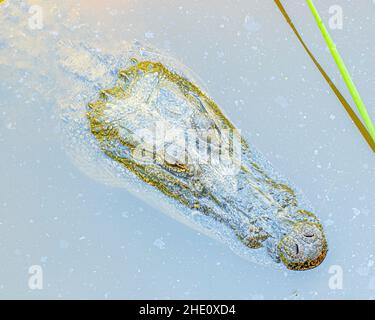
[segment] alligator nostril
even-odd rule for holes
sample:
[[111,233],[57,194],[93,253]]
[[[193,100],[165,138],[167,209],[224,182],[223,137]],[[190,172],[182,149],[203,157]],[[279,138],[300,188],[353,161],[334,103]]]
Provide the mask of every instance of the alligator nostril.
[[298,244],[295,244],[296,253],[298,256],[299,252],[299,248]]
[[291,232],[283,237],[279,244],[280,254],[281,261],[286,265],[288,269],[295,270],[306,270],[314,268],[322,262],[326,256],[327,252],[327,243],[321,225],[307,222],[300,222],[296,224]]
[[312,231],[307,231],[303,233],[302,241],[303,241],[308,244],[312,244],[316,242],[317,241],[317,237],[316,233],[311,230]]

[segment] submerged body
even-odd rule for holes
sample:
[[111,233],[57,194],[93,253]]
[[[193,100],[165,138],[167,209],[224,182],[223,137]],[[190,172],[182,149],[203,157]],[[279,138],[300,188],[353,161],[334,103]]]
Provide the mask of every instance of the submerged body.
[[[305,209],[302,199],[245,140],[210,97],[198,86],[188,70],[172,59],[141,46],[124,47],[110,41],[88,45],[79,41],[65,41],[51,32],[52,37],[41,41],[40,45],[34,48],[27,37],[18,36],[26,30],[13,23],[12,17],[27,13],[29,8],[8,4],[9,19],[4,18],[1,24],[5,26],[0,32],[3,39],[0,60],[1,64],[13,72],[26,72],[32,77],[27,85],[42,96],[55,99],[62,127],[62,134],[68,154],[85,173],[101,181],[127,189],[179,220],[222,241],[238,254],[255,262],[266,264],[282,262],[288,268],[294,270],[307,270],[315,267],[322,262],[327,252],[327,244],[322,227],[315,215]],[[5,60],[17,48],[15,60]],[[108,47],[100,51],[96,50],[99,45]],[[74,38],[75,32],[72,28],[70,38]],[[9,53],[2,53],[10,48]]]
[[[273,260],[277,262],[281,261],[289,268],[295,270],[303,270],[315,267],[323,261],[327,251],[327,246],[322,227],[313,214],[299,207],[297,197],[293,190],[285,184],[274,180],[257,164],[248,145],[238,131],[222,113],[215,103],[192,82],[172,71],[159,62],[133,60],[133,65],[127,69],[120,71],[118,81],[114,87],[102,91],[98,100],[89,104],[88,116],[91,132],[99,142],[101,150],[109,157],[123,166],[143,181],[187,207],[192,213],[198,212],[226,225],[245,246],[254,250],[264,247]],[[165,130],[160,132],[162,126]]]

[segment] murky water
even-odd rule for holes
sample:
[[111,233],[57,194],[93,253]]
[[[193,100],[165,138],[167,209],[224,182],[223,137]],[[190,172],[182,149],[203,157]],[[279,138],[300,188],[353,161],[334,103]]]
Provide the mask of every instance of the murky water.
[[[3,146],[0,227],[2,232],[0,251],[6,262],[0,268],[0,294],[4,297],[36,298],[41,297],[63,298],[92,297],[125,298],[334,298],[373,297],[375,288],[373,240],[375,196],[371,188],[374,182],[374,157],[291,33],[274,4],[255,1],[222,2],[219,7],[215,2],[154,2],[110,1],[105,3],[82,1],[79,5],[63,8],[53,5],[40,3],[44,22],[40,30],[27,19],[32,15],[26,5],[12,23],[19,27],[11,32],[17,36],[18,52],[7,48],[9,32],[0,42],[2,83],[0,87],[2,116],[0,138]],[[84,40],[101,46],[108,43],[104,51],[122,50],[120,44],[137,38],[174,56],[195,73],[206,90],[252,145],[256,147],[308,197],[325,227],[330,250],[325,262],[315,270],[300,273],[254,264],[237,256],[225,246],[163,215],[155,204],[150,206],[125,190],[101,183],[84,174],[66,151],[56,101],[69,107],[81,98],[80,89],[63,79],[59,85],[53,82],[56,66],[48,64],[51,57],[47,45],[65,38],[68,33],[74,41]],[[369,0],[355,6],[349,2],[341,1],[345,17],[343,29],[331,32],[347,61],[372,116],[375,112],[370,89],[374,86],[371,34],[374,22],[374,4]],[[345,94],[345,89],[306,6],[301,1],[286,7],[316,55]],[[44,273],[44,290],[31,290],[28,286],[28,268],[33,265],[41,265]],[[329,3],[316,1],[324,17],[328,18]],[[356,42],[361,51],[355,50],[348,40]],[[50,95],[41,95],[48,88]],[[342,286],[337,280],[342,275]]]

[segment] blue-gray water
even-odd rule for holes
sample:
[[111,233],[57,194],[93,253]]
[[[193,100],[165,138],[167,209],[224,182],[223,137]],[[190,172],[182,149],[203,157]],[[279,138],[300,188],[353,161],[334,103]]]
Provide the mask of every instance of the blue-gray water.
[[[235,255],[225,246],[175,221],[121,189],[105,186],[89,178],[70,162],[62,146],[53,106],[43,101],[33,101],[32,94],[22,84],[10,87],[3,79],[0,85],[0,141],[1,145],[0,172],[0,252],[3,262],[0,266],[0,298],[201,298],[220,299],[284,298],[288,299],[375,298],[375,194],[375,162],[373,154],[297,41],[272,1],[172,1],[112,1],[80,1],[81,14],[76,23],[88,24],[94,33],[109,33],[113,39],[129,41],[135,38],[149,43],[181,61],[199,75],[209,93],[233,122],[279,171],[301,189],[312,204],[325,226],[330,250],[325,262],[315,270],[300,273],[255,265]],[[316,5],[328,25],[329,6],[339,4],[344,12],[343,29],[330,31],[351,72],[371,116],[375,118],[374,76],[375,68],[373,34],[375,23],[375,3],[369,0],[351,1],[317,1]],[[304,1],[287,2],[286,7],[315,54],[347,98],[351,100]],[[28,285],[29,267],[38,264],[43,268],[43,290],[31,290]],[[343,270],[343,289],[332,286],[331,271]],[[30,32],[37,40],[47,30]]]

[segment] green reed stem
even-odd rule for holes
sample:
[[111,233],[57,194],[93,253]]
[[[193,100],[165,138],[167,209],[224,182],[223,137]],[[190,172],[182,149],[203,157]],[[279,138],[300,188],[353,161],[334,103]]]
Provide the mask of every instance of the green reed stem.
[[343,60],[336,47],[316,8],[311,0],[306,0],[312,12],[318,26],[325,40],[334,59],[345,82],[355,103],[364,122],[373,140],[375,141],[375,129],[370,117],[357,89],[345,65]]

